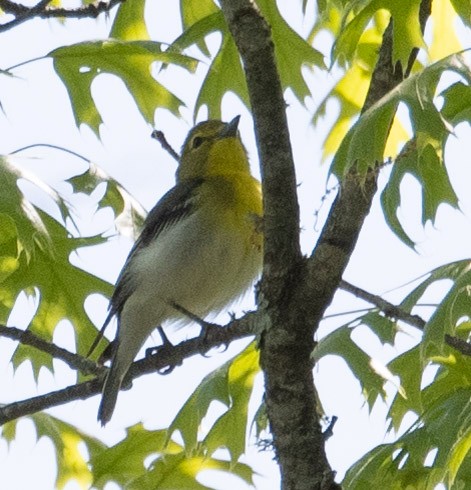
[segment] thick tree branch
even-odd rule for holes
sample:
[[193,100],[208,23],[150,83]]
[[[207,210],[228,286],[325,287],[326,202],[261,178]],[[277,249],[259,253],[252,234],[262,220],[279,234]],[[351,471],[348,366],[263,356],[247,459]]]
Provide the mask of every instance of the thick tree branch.
[[298,308],[297,298],[292,294],[298,281],[304,280],[299,241],[299,214],[294,167],[286,118],[286,106],[277,69],[270,29],[251,0],[221,0],[221,7],[243,61],[255,125],[255,131],[261,166],[264,206],[264,268],[258,299],[260,310],[266,314],[268,328],[261,335],[261,362],[265,378],[265,398],[276,455],[280,466],[282,487],[286,489],[331,489],[338,488],[325,454],[324,439],[316,409],[316,401],[310,356],[314,346],[312,329],[306,320],[305,307]]
[[274,56],[274,49],[268,25],[250,0],[221,0],[221,7],[242,58],[245,70],[255,127],[255,132],[261,168],[263,187],[264,211],[264,279],[273,280],[280,276],[280,268],[289,269],[298,262],[300,257],[299,234],[299,209],[296,190],[296,181],[293,158],[285,110],[286,106]]
[[[401,308],[387,301],[380,297],[342,280],[339,285],[341,289],[351,293],[355,296],[368,302],[378,307],[387,317],[402,321],[423,331],[426,325],[426,321],[419,316],[405,311]],[[445,334],[445,340],[446,344],[455,349],[465,356],[471,356],[471,344],[460,338]]]
[[[312,304],[312,321],[318,326],[326,309],[331,302],[356,244],[364,222],[370,210],[373,199],[377,189],[378,162],[371,162],[371,168],[364,179],[360,179],[353,161],[352,167],[343,181],[338,194],[332,206],[327,220],[317,244],[308,262],[308,281],[300,285],[303,289],[299,294]],[[393,65],[392,58],[392,19],[383,36],[383,40],[362,113],[395,87],[402,79],[402,69],[399,64]],[[430,14],[431,0],[422,0],[420,12],[420,22],[422,31]],[[418,52],[413,49],[407,66],[411,66]]]
[[[128,376],[128,383],[137,377],[155,372],[170,372],[177,366],[181,365],[185,359],[195,355],[204,353],[215,347],[228,344],[235,340],[255,335],[260,332],[263,326],[263,316],[257,312],[249,312],[240,319],[234,319],[225,327],[209,324],[201,336],[183,342],[175,346],[166,345],[158,349],[156,353],[136,362],[131,366]],[[99,376],[94,379],[53,392],[9,404],[0,408],[0,426],[9,421],[69,402],[82,399],[86,399],[101,392],[103,378]],[[30,342],[32,334],[20,331],[24,336],[6,335],[39,348],[44,351],[54,355],[63,350],[44,341],[34,336],[34,341]],[[92,363],[94,371],[104,373],[105,369],[86,359],[81,358],[85,364]],[[60,353],[58,357],[64,360],[64,354]],[[67,353],[75,358],[81,357],[71,353]],[[11,326],[3,329],[11,330]]]
[[26,21],[37,18],[95,18],[100,14],[104,12],[108,12],[115,6],[126,0],[118,0],[100,1],[76,8],[69,9],[60,7],[53,7],[49,6],[52,0],[42,0],[33,7],[27,7],[19,3],[13,2],[10,0],[0,0],[0,8],[7,14],[13,15],[14,19],[5,23],[0,26],[0,33],[8,30]]

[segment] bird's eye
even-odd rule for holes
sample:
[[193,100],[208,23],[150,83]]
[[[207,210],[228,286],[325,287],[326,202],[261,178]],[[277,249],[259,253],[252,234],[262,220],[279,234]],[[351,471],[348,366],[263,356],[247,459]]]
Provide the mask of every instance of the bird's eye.
[[203,138],[199,136],[195,136],[192,142],[192,149],[197,149],[203,142]]

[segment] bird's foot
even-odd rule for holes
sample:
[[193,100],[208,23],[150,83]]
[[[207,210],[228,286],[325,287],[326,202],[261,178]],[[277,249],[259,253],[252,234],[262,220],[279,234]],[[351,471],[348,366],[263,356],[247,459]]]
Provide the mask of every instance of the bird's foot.
[[[162,341],[161,345],[156,346],[146,349],[145,357],[150,357],[156,355],[163,350],[173,348],[174,346],[168,338],[161,326],[158,326],[157,329],[160,335]],[[166,366],[158,371],[159,373],[164,375],[169,374],[173,371],[176,366]]]

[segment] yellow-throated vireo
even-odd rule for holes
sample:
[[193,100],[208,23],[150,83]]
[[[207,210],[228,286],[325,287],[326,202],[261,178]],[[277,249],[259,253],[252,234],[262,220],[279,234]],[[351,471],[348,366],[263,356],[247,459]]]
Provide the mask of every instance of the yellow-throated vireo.
[[262,208],[260,183],[251,175],[247,155],[238,132],[239,115],[228,123],[213,119],[200,123],[191,130],[184,143],[176,177],[176,185],[162,197],[148,215],[140,235],[130,253],[120,274],[110,304],[110,310],[105,325],[116,315],[118,323],[117,337],[110,369],[105,380],[98,418],[103,426],[111,419],[122,382],[133,360],[147,338],[156,327],[173,322],[189,323],[189,319],[175,308],[175,304],[201,318],[218,311],[242,295],[255,281],[261,270],[262,252],[262,237],[260,231]]

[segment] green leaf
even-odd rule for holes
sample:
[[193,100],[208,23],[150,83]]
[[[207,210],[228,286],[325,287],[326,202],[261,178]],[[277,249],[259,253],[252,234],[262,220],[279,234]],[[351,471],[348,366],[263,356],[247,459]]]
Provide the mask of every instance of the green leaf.
[[[238,96],[245,105],[249,108],[249,101],[245,78],[238,51],[226,25],[221,11],[206,6],[199,9],[197,15],[193,12],[190,16],[193,22],[189,23],[184,33],[172,43],[172,48],[184,49],[195,43],[201,48],[203,41],[208,34],[217,31],[221,32],[222,38],[221,45],[213,60],[200,90],[195,106],[195,117],[202,106],[207,106],[209,118],[220,118],[222,97],[228,92],[232,92]],[[299,100],[303,103],[305,98],[310,95],[310,91],[302,75],[302,66],[314,66],[325,67],[322,54],[317,51],[291,28],[282,17],[275,3],[270,0],[264,0],[257,3],[263,14],[271,25],[276,57],[281,80],[284,89],[290,88]],[[209,12],[205,17],[202,12]]]
[[451,121],[454,126],[462,122],[470,122],[471,118],[471,87],[461,82],[457,82],[449,87],[440,94],[444,99],[444,103],[441,112],[443,116],[446,120]]
[[[458,472],[465,459],[470,459],[469,450],[471,446],[470,434],[471,428],[471,410],[470,387],[468,382],[466,390],[455,386],[453,391],[449,390],[426,411],[423,416],[423,422],[429,432],[438,443],[438,451],[435,461],[435,466],[443,471],[443,480],[446,476],[447,483],[451,486],[453,483]],[[442,431],[444,426],[446,426],[446,431]]]
[[385,9],[389,11],[393,20],[393,63],[400,61],[403,67],[407,66],[410,54],[413,48],[420,48],[425,46],[420,27],[419,18],[420,0],[411,0],[407,2],[400,0],[360,0],[355,2],[351,2],[344,14],[343,24],[344,26],[336,42],[334,50],[334,59],[347,60],[352,59],[360,38],[372,18],[378,10]]
[[[26,418],[33,423],[37,433],[38,440],[43,437],[50,439],[54,449],[57,468],[57,475],[54,488],[59,490],[65,487],[67,483],[73,480],[82,488],[89,488],[92,481],[92,474],[83,455],[84,449],[92,459],[96,457],[107,447],[104,443],[75,427],[49,414],[43,413],[37,413]],[[2,427],[2,438],[10,443],[16,439],[16,431],[19,420],[6,423]]]
[[124,487],[131,481],[145,473],[146,467],[144,463],[147,458],[152,455],[180,453],[181,449],[179,445],[173,442],[167,443],[167,432],[164,430],[151,431],[144,429],[141,423],[127,429],[126,436],[122,441],[102,452],[90,458],[90,463],[93,469],[94,487],[103,488],[108,481],[114,481]]
[[[262,401],[255,414],[253,418],[252,425],[255,429],[255,436],[258,442],[261,437],[263,432],[269,432],[269,424],[268,415],[266,409],[266,405],[264,401]],[[319,402],[320,404],[320,399]]]
[[205,16],[188,25],[182,34],[176,39],[173,42],[169,48],[170,51],[175,50],[178,52],[182,51],[194,44],[197,44],[204,41],[205,37],[211,33],[219,31],[227,31],[227,27],[221,10],[216,10],[216,11]]
[[57,461],[58,474],[56,480],[56,488],[60,490],[71,480],[75,480],[83,487],[90,485],[92,477],[90,470],[87,463],[82,455],[83,445],[91,458],[100,453],[106,448],[104,443],[73,426],[48,414],[42,413],[38,413],[31,417],[35,425],[39,437],[45,436],[51,439],[55,449]]
[[244,351],[235,358],[229,367],[227,374],[228,391],[230,398],[230,404],[227,411],[219,417],[212,427],[202,443],[207,450],[210,456],[219,448],[227,448],[230,454],[232,464],[236,463],[245,450],[246,444],[246,435],[249,430],[248,423],[248,406],[253,388],[254,379],[260,370],[259,363],[259,353],[255,346],[255,343],[251,343]]
[[253,471],[249,466],[238,463],[234,464],[202,455],[200,451],[192,451],[191,455],[178,444],[168,440],[167,430],[148,431],[139,424],[128,429],[125,439],[107,450],[99,453],[91,458],[94,478],[94,487],[103,488],[108,481],[113,481],[126,488],[140,490],[147,490],[177,488],[194,489],[199,490],[209,488],[200,484],[196,478],[201,471],[209,469],[218,470],[236,475],[248,483],[252,484]]
[[150,39],[150,38],[145,21],[145,8],[146,0],[127,0],[120,4],[115,17],[112,28],[108,37],[125,41],[146,40]]
[[[325,159],[337,151],[343,139],[351,126],[353,119],[358,116],[364,104],[371,80],[373,70],[376,65],[381,44],[384,30],[388,22],[387,13],[382,15],[378,13],[368,29],[364,31],[358,42],[354,56],[345,72],[339,80],[321,101],[313,116],[313,124],[317,124],[318,120],[326,114],[327,104],[333,100],[340,105],[338,114],[334,115],[332,127],[323,143],[323,158]],[[314,26],[313,35],[329,29],[335,37],[341,32],[339,18],[341,9],[337,10],[337,6],[332,6],[328,8],[330,14],[326,21],[321,20]],[[390,144],[396,153],[398,145],[403,143],[408,136],[400,124],[396,123],[391,133]]]
[[454,281],[464,274],[466,274],[469,268],[469,259],[457,261],[438,267],[427,274],[427,278],[422,282],[401,301],[400,308],[410,313],[417,304],[427,289],[435,282],[448,279]]
[[194,113],[195,117],[202,106],[206,106],[208,111],[208,118],[221,119],[221,104],[223,95],[228,92],[232,92],[240,97],[241,101],[248,107],[250,107],[246,82],[240,61],[240,57],[232,37],[225,35],[222,44],[209,69],[196,100]]
[[417,149],[417,144],[413,141],[395,162],[388,182],[381,195],[381,200],[386,222],[394,233],[408,246],[414,247],[414,243],[406,233],[399,220],[397,215],[401,202],[400,185],[406,174],[414,177],[420,185],[422,190],[422,222],[423,226],[429,220],[434,223],[440,204],[448,204],[455,209],[459,207],[458,198],[450,181],[447,170],[442,159],[442,154],[444,142],[438,148],[433,144],[426,144],[423,137],[421,145],[425,145],[420,153]]
[[236,462],[245,449],[246,434],[249,429],[247,419],[248,403],[252,392],[254,376],[259,372],[258,353],[253,342],[239,355],[205,377],[178,413],[168,430],[169,437],[178,430],[184,442],[185,450],[191,453],[199,446],[198,437],[198,431],[202,420],[208,412],[210,404],[214,401],[219,401],[228,408],[215,422],[202,442],[207,454],[211,455],[216,449],[223,447],[229,450],[232,462]]
[[18,232],[14,220],[7,214],[0,213],[0,228],[2,232],[0,235],[0,283],[17,270],[19,266],[18,257]]
[[15,440],[17,435],[16,432],[17,430],[17,426],[19,419],[15,419],[13,420],[5,423],[0,427],[1,433],[1,437],[7,444],[9,448],[11,442]]
[[466,318],[469,318],[471,302],[471,271],[468,261],[468,266],[463,269],[460,274],[450,278],[453,282],[452,286],[426,325],[422,345],[422,352],[425,357],[438,353],[440,354],[444,352],[445,338],[445,334],[456,335],[459,324]]
[[[72,238],[64,227],[44,212],[37,210],[50,242],[48,248],[35,247],[35,252],[28,261],[23,253],[20,257],[18,269],[3,282],[5,294],[1,301],[7,312],[10,311],[19,292],[25,291],[37,299],[37,310],[27,330],[50,342],[60,320],[69,320],[75,328],[75,345],[78,353],[84,355],[96,336],[96,329],[85,310],[85,302],[89,295],[96,293],[109,297],[112,291],[112,285],[72,265],[69,260],[70,254],[80,247],[96,245],[105,241],[103,237]],[[30,361],[37,378],[41,366],[52,370],[52,357],[32,347],[20,344],[15,351],[12,361],[15,368],[26,360]]]
[[362,324],[368,326],[370,329],[378,338],[383,344],[388,344],[393,345],[397,331],[397,322],[385,316],[380,312],[373,311],[368,313],[364,315],[358,319]]
[[181,18],[182,22],[183,30],[187,30],[191,26],[202,19],[218,11],[219,10],[213,0],[180,0]]
[[257,4],[270,25],[272,37],[274,43],[277,66],[281,80],[284,89],[290,88],[301,103],[304,104],[305,98],[312,95],[303,77],[302,72],[303,66],[326,68],[324,61],[324,55],[311,46],[308,42],[292,29],[279,12],[276,2],[269,0],[258,0]]
[[423,483],[434,479],[434,468],[426,467],[423,463],[428,453],[435,449],[434,443],[425,429],[420,427],[410,433],[406,434],[394,443],[379,445],[364,456],[349,469],[342,483],[342,488],[350,490],[373,490],[379,488],[386,488],[390,490],[402,490],[407,488],[431,490],[435,487]]
[[[180,0],[180,8],[183,31],[186,32],[195,24],[204,19],[208,19],[213,13],[220,12],[213,0]],[[203,53],[204,55],[209,57],[210,53],[204,39],[204,36],[199,36],[194,42]]]
[[[43,192],[43,197],[51,197],[61,211],[65,210],[64,203],[56,192],[46,184],[25,171],[15,163],[13,159],[0,157],[0,187],[2,191],[0,198],[0,212],[10,218],[13,222],[8,225],[4,219],[6,229],[8,233],[2,241],[2,251],[7,249],[11,252],[11,242],[12,234],[17,235],[18,243],[17,242],[18,252],[24,252],[29,260],[36,247],[43,249],[50,247],[50,239],[44,224],[37,210],[22,193],[17,185],[18,179],[27,179],[39,190]],[[15,232],[11,225],[15,225]]]
[[388,366],[391,372],[399,376],[402,392],[397,392],[388,412],[388,416],[391,420],[391,427],[398,432],[405,415],[411,411],[418,415],[423,411],[421,386],[424,367],[423,359],[421,353],[420,346],[417,346],[401,354],[391,361]]
[[[355,161],[363,174],[377,162],[382,162],[384,158],[384,151],[391,123],[398,105],[401,101],[407,105],[417,142],[418,158],[424,159],[424,152],[429,151],[429,146],[436,151],[437,157],[441,157],[442,147],[452,128],[451,124],[446,121],[435,105],[434,100],[437,85],[444,73],[450,71],[464,78],[467,82],[471,82],[471,69],[462,53],[448,57],[426,68],[421,72],[406,79],[366,111],[351,129],[341,146],[334,160],[333,170],[336,175],[342,176]],[[374,145],[365,145],[367,135],[371,138],[371,134],[375,134]],[[375,133],[371,132],[372,128],[376,128]]]
[[91,86],[95,78],[102,73],[109,73],[117,76],[122,80],[134,99],[143,117],[148,123],[153,124],[155,109],[164,107],[176,115],[183,102],[161,84],[152,76],[151,69],[152,65],[157,62],[176,65],[193,72],[197,64],[197,60],[175,52],[163,51],[161,43],[149,41],[121,41],[112,39],[104,41],[86,42],[59,48],[49,53],[54,62],[54,68],[68,90],[77,125],[86,124],[97,133],[102,121],[92,96]]
[[[471,72],[463,55],[452,55],[426,68],[420,73],[405,80],[365,112],[350,130],[342,142],[333,162],[332,170],[341,179],[352,165],[356,165],[362,179],[371,169],[383,162],[390,129],[398,105],[401,101],[407,105],[415,136],[414,140],[397,160],[393,168],[391,177],[381,197],[387,221],[392,230],[408,245],[412,244],[399,222],[396,213],[400,202],[399,185],[406,173],[412,174],[422,186],[422,221],[435,220],[439,205],[445,203],[457,208],[458,201],[449,179],[447,171],[443,163],[443,149],[452,128],[451,122],[446,120],[436,107],[434,101],[436,87],[445,71],[452,71],[459,75],[469,83],[471,79]],[[376,136],[371,140],[371,134]]]
[[439,267],[430,272],[427,278],[420,283],[400,304],[400,308],[407,312],[411,312],[423,296],[429,287],[440,281],[447,280],[451,282],[450,288],[426,324],[424,332],[424,336],[421,346],[421,352],[425,362],[430,356],[443,354],[445,346],[445,334],[457,335],[463,338],[467,339],[467,331],[459,328],[464,319],[468,318],[470,309],[471,272],[469,259],[450,263]]
[[175,431],[179,431],[184,443],[185,450],[190,453],[196,449],[198,444],[198,432],[202,420],[206,415],[210,405],[214,400],[223,403],[227,408],[230,404],[230,397],[227,383],[228,371],[231,360],[219,368],[207,375],[198,386],[179,411],[174,419],[168,429],[168,438],[170,438]]
[[101,184],[106,184],[106,189],[102,197],[98,203],[98,208],[111,207],[116,217],[115,222],[117,229],[122,233],[129,236],[137,236],[138,232],[141,228],[146,216],[146,212],[138,201],[120,184],[96,164],[90,163],[88,169],[81,174],[76,175],[66,180],[72,185],[72,187],[75,193],[84,193],[90,195]]
[[359,347],[355,343],[351,337],[352,329],[347,326],[342,326],[337,329],[318,342],[318,343],[312,354],[316,362],[323,357],[327,355],[335,355],[339,356],[346,362],[352,373],[358,380],[361,386],[363,395],[371,410],[379,395],[384,399],[386,395],[384,388],[384,379],[373,370],[371,363],[371,358]]
[[152,468],[146,472],[140,477],[130,483],[128,487],[131,490],[160,490],[174,489],[197,490],[211,490],[211,488],[201,484],[196,479],[200,472],[204,470],[214,470],[228,473],[237,476],[250,485],[253,485],[253,470],[247,465],[240,463],[233,464],[226,461],[200,456],[187,457],[183,452],[178,454],[168,455],[163,458],[156,460],[153,464]]
[[[469,377],[471,361],[458,356],[435,360],[443,366],[439,371],[439,380],[431,383],[424,391],[424,409],[419,420],[413,424],[405,434],[392,444],[386,444],[374,449],[366,455],[348,471],[344,482],[345,488],[362,489],[374,488],[378,486],[397,489],[410,488],[434,489],[438,483],[447,484],[451,489],[463,465],[468,472],[471,459],[469,454],[471,421],[470,408],[470,388]],[[432,464],[426,461],[432,452],[436,452]]]
[[233,40],[228,31],[222,12],[218,10],[198,20],[185,30],[172,44],[171,49],[183,50],[194,44],[200,45],[208,34],[218,31],[222,34],[222,43],[209,68],[204,81],[200,89],[195,105],[194,116],[196,116],[201,107],[206,106],[208,110],[208,118],[221,119],[221,101],[225,93],[230,91],[237,95],[248,108],[249,102],[247,86],[238,51]]
[[[55,329],[60,321],[66,319],[72,321],[77,333],[76,340],[77,352],[83,354],[87,351],[96,334],[96,329],[86,313],[84,306],[85,301],[90,294],[97,293],[107,296],[111,294],[111,285],[72,265],[68,257],[79,248],[103,243],[105,239],[101,236],[78,238],[73,238],[63,224],[31,203],[18,187],[16,182],[20,179],[26,179],[38,188],[44,201],[46,197],[56,204],[62,218],[73,220],[69,210],[69,205],[56,191],[33,175],[15,164],[13,159],[0,158],[0,187],[2,191],[0,198],[0,222],[2,226],[2,237],[0,241],[0,277],[2,286],[0,290],[0,322],[6,323],[18,297],[23,292],[36,299],[36,311],[28,329],[48,341],[52,340]],[[52,369],[52,358],[47,354],[31,347],[20,344],[13,355],[13,364],[15,368],[25,360],[30,360],[36,378],[42,366]]]
[[467,0],[451,0],[451,4],[463,22],[466,26],[471,27],[471,3]]

